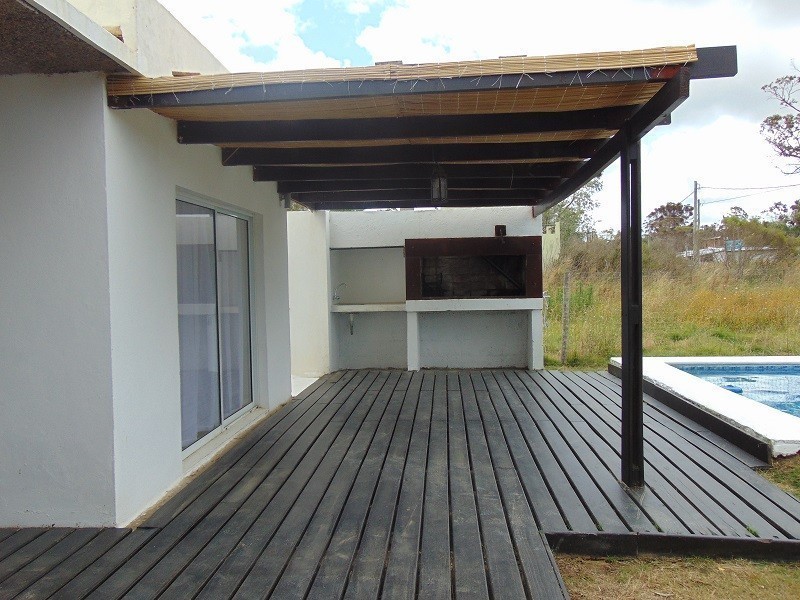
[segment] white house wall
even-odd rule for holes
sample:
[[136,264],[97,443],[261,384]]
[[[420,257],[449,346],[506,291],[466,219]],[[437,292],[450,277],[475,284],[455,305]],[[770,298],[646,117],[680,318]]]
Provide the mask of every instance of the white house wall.
[[290,399],[290,380],[286,214],[280,206],[273,184],[253,183],[251,168],[221,166],[219,148],[207,146],[182,146],[176,143],[176,123],[147,111],[106,111],[109,253],[114,404],[114,453],[116,473],[117,523],[125,523],[160,496],[182,475],[178,331],[175,194],[188,193],[184,199],[197,201],[241,211],[253,216],[254,257],[250,268],[254,293],[252,314],[255,320],[253,343],[254,400],[259,406],[272,408]]
[[481,207],[477,208],[444,208],[436,210],[367,211],[361,212],[330,212],[330,243],[333,248],[403,247],[405,238],[489,237],[494,236],[494,224],[506,224],[508,236],[541,235],[541,218],[533,219],[530,207]]
[[288,213],[289,285],[292,374],[301,377],[320,377],[330,371],[330,347],[328,339],[328,331],[330,326],[329,299],[328,293],[329,283],[327,220],[328,213],[323,211],[318,212],[294,211]]
[[[151,77],[172,75],[172,71],[196,72],[207,74],[223,73],[227,71],[220,61],[206,48],[163,6],[156,0],[70,0],[71,4],[97,24],[104,27],[115,26],[121,27],[125,48],[135,53],[134,69],[143,75]],[[36,0],[37,4],[58,5],[54,0]]]
[[109,304],[109,276],[103,133],[104,82],[99,74],[60,76],[20,75],[0,78],[0,345],[0,526],[112,524],[115,520],[112,404],[111,339]]

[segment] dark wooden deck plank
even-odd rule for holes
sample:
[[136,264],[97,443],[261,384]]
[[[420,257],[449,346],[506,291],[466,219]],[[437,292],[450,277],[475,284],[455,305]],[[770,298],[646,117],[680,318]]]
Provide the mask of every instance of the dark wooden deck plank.
[[[376,437],[366,454],[326,548],[324,556],[315,566],[317,570],[308,592],[307,598],[341,598],[345,591],[352,564],[363,530],[392,436],[394,426],[389,427],[391,421],[383,423],[388,426],[379,427]],[[399,396],[394,395],[396,402]]]
[[434,376],[433,399],[423,510],[423,521],[417,587],[419,597],[435,600],[451,598],[450,547],[450,528],[449,517],[450,507],[448,477],[447,402],[446,376],[438,371]]
[[46,528],[23,528],[18,530],[0,543],[0,561],[4,561],[9,556],[49,530]]
[[491,396],[502,434],[509,451],[509,455],[526,494],[539,528],[549,531],[567,531],[569,528],[560,507],[554,499],[550,484],[544,477],[508,405],[507,395],[515,393],[507,379],[501,378],[498,382],[501,396]]
[[[220,525],[227,522],[225,516],[235,514],[242,504],[249,500],[251,510],[259,514],[263,507],[260,496],[253,497],[253,493],[259,490],[267,495],[276,493],[280,486],[271,478],[268,485],[262,485],[286,454],[295,448],[295,452],[287,462],[303,453],[321,431],[322,422],[315,419],[320,413],[335,414],[342,406],[341,402],[350,397],[366,373],[362,373],[357,377],[351,378],[337,388],[336,400],[316,404],[290,427],[279,427],[270,431],[261,441],[268,446],[264,451],[263,458],[242,475],[231,469],[187,508],[156,534],[150,542],[97,590],[95,597],[105,600],[119,597],[125,593],[143,577],[193,529],[204,520],[207,515],[219,507],[213,518]],[[287,479],[292,471],[288,468],[279,474],[281,483]],[[235,483],[231,488],[228,482],[216,485],[230,474]],[[218,551],[224,547],[220,544],[212,547]]]
[[[519,474],[512,460],[508,445],[505,441],[496,406],[505,402],[494,374],[485,372],[482,377],[487,387],[491,403],[478,404],[494,471],[498,482],[509,527],[514,543],[520,569],[523,574],[526,590],[531,598],[550,599],[567,597],[566,589],[552,554],[537,526],[535,517],[519,478]],[[486,378],[494,379],[493,383]]]
[[[303,537],[294,552],[273,593],[274,598],[304,598],[316,572],[316,568],[329,544],[341,515],[346,499],[352,492],[358,473],[361,469],[367,455],[385,443],[388,429],[382,420],[388,418],[384,415],[371,439],[366,441],[366,450],[355,446],[348,454],[316,511]],[[407,418],[409,428],[415,420],[414,413],[409,419],[407,410],[416,413],[422,377],[422,373],[416,372],[412,374],[407,390],[404,393],[406,405],[399,415],[401,426]]]
[[0,598],[168,598],[380,598],[564,598],[564,587],[540,527],[551,541],[573,551],[635,551],[664,549],[689,553],[694,546],[718,553],[800,556],[800,502],[754,473],[741,451],[649,397],[645,405],[646,486],[630,491],[616,481],[619,459],[620,383],[598,373],[494,370],[475,372],[340,371],[317,382],[294,401],[264,421],[145,520],[160,527],[104,530],[28,528],[0,530]]
[[[598,531],[596,520],[584,503],[572,482],[564,471],[543,437],[538,424],[547,422],[546,415],[535,401],[530,391],[522,383],[518,378],[511,384],[515,393],[505,393],[506,403],[527,444],[528,452],[517,456],[514,460],[519,463],[525,463],[529,455],[536,462],[555,501],[559,506],[569,529],[583,532]],[[534,413],[539,416],[539,421],[533,418]],[[529,491],[529,497],[536,492]],[[518,450],[516,445],[512,450]],[[505,407],[501,407],[501,413]]]
[[[396,380],[390,377],[386,387],[388,394],[378,396],[354,437],[349,431],[344,435],[339,435],[336,442],[340,447],[332,448],[326,455],[319,468],[281,524],[274,537],[263,550],[259,559],[237,592],[236,597],[246,599],[253,598],[274,587],[302,534],[308,526],[338,469],[357,442],[353,455],[363,457],[376,430],[382,425],[389,431],[394,431],[398,417],[402,410],[405,393],[410,381],[410,373],[404,373]],[[341,486],[343,490],[349,488],[349,478],[346,473]],[[345,448],[339,443],[343,439],[354,442]]]
[[[206,586],[200,594],[209,597],[228,597],[234,593],[288,512],[292,507],[326,454],[337,442],[341,445],[349,441],[347,435],[359,425],[378,393],[370,394],[369,389],[379,381],[381,386],[390,378],[386,375],[372,372],[361,378],[354,378],[334,396],[299,438],[280,455],[275,454],[270,462],[271,467],[248,498],[233,502],[231,507],[220,505],[213,511],[214,521],[205,519],[196,540],[189,540],[198,558],[191,563],[180,582],[172,586],[170,596],[177,597],[190,591],[195,594],[201,586]],[[168,575],[174,565],[165,565],[164,575]],[[177,574],[164,582],[169,586]],[[365,395],[372,400],[362,401]]]
[[53,528],[44,530],[42,534],[36,536],[29,542],[19,547],[0,562],[0,582],[3,582],[53,547],[60,541],[74,531],[74,529],[68,528]]
[[[727,453],[752,468],[763,468],[769,465],[719,435],[710,431],[699,423],[645,394],[645,409],[660,421],[666,423],[677,432],[687,430],[701,436],[720,450]],[[620,380],[607,372],[586,372],[581,374],[587,378],[594,378],[608,385],[613,389],[620,389]]]
[[396,424],[372,501],[369,513],[353,563],[344,598],[373,599],[379,596],[386,562],[386,558],[396,513],[398,496],[407,458],[413,425],[419,401],[419,387],[415,386],[405,397],[400,419]]
[[[791,527],[790,523],[783,521],[785,515],[789,515],[793,523],[800,523],[800,501],[784,492],[750,469],[742,467],[743,461],[738,457],[744,452],[737,447],[732,446],[733,450],[721,452],[714,451],[715,439],[722,439],[714,435],[690,435],[684,430],[674,428],[680,437],[699,450],[698,456],[706,456],[715,463],[720,465],[733,476],[730,480],[731,485],[736,484],[739,480],[748,484],[741,488],[742,492],[749,495],[750,489],[758,491],[758,495],[748,497],[754,502],[759,503],[762,497],[769,499],[778,514],[773,517],[781,520],[784,526]],[[646,396],[648,406],[658,409],[662,415],[671,410],[656,400]],[[652,415],[653,423],[662,423],[656,415]],[[794,535],[800,538],[800,531],[795,531]],[[726,445],[731,446],[729,442],[722,440]],[[684,419],[682,415],[676,415]]]
[[489,598],[481,535],[476,504],[472,474],[473,470],[468,450],[463,405],[463,398],[471,396],[474,404],[474,395],[469,377],[448,376],[448,412],[449,434],[449,479],[452,514],[451,520],[453,556],[453,587],[456,598]]
[[[573,403],[568,402],[572,392],[550,373],[540,373],[541,378],[549,384],[551,392],[557,396],[547,395],[543,405],[547,413],[551,415],[551,420],[560,430],[562,436],[585,468],[619,516],[630,530],[644,532],[656,532],[658,528],[653,518],[649,513],[620,482],[617,476],[617,461],[610,460],[608,449],[601,440],[587,425],[587,419],[567,420],[568,411],[563,410],[563,406],[569,406],[573,412],[578,413]],[[652,506],[655,511],[661,511],[662,506]]]
[[[647,448],[653,448],[652,457],[661,471],[671,484],[681,491],[682,495],[725,536],[746,536],[750,535],[745,525],[732,513],[725,500],[725,496],[719,497],[710,493],[706,487],[703,479],[699,480],[692,476],[692,472],[687,473],[682,466],[691,461],[682,451],[674,455],[674,448],[680,446],[679,438],[668,428],[664,429],[667,439],[652,430],[653,419],[645,411],[645,443]],[[621,410],[619,397],[613,393],[604,393],[602,389],[598,389],[598,393],[594,396],[595,400],[603,404],[607,411],[618,419]],[[671,445],[668,441],[671,437],[679,446]]]
[[[517,549],[512,539],[505,508],[496,479],[495,468],[489,451],[481,406],[491,405],[488,388],[478,372],[471,375],[475,392],[474,397],[465,398],[463,406],[471,462],[474,473],[474,485],[491,594],[492,598],[507,598],[511,599],[530,598],[530,593],[523,578],[524,573],[519,569]],[[535,521],[531,521],[530,526],[535,528]],[[479,380],[481,385],[476,386],[474,382]]]
[[[686,491],[686,483],[674,482],[669,479],[669,474],[675,472],[674,468],[663,458],[658,450],[646,438],[645,443],[645,455],[647,472],[646,487],[639,501],[650,506],[650,515],[657,515],[657,522],[663,532],[707,535],[722,534],[721,530],[710,520],[690,501]],[[607,407],[596,400],[595,396],[598,392],[588,382],[572,373],[559,373],[559,375],[576,387],[587,393],[574,397],[597,417],[587,424],[605,443],[607,448],[613,449],[613,453],[608,453],[610,467],[620,469],[620,415],[608,411]],[[669,514],[660,513],[657,507],[651,506],[649,498],[650,493],[661,501]]]
[[38,578],[34,584],[29,587],[16,598],[19,600],[35,600],[43,598],[48,598],[55,593],[73,579],[86,568],[92,564],[130,533],[129,529],[115,529],[103,529],[95,538],[81,548],[70,555],[54,568],[50,569],[46,574]]
[[146,544],[156,532],[156,530],[140,528],[131,532],[83,570],[52,596],[52,600],[75,600],[87,597],[105,580]]
[[[715,445],[698,435],[680,435],[646,411],[645,416],[645,427],[664,442],[664,454],[691,479],[727,508],[731,514],[748,532],[742,535],[753,535],[753,529],[762,537],[777,538],[787,536],[800,538],[800,523],[792,511],[785,508],[784,493],[753,472],[740,461],[726,452],[714,451]],[[648,404],[658,402],[649,397]],[[777,497],[778,502],[766,501]]]
[[176,494],[165,502],[142,522],[142,526],[153,527],[165,527],[212,485],[223,486],[227,484],[232,486],[236,483],[235,474],[243,474],[263,456],[263,451],[270,446],[264,439],[272,430],[280,431],[290,427],[322,398],[327,391],[336,386],[341,389],[349,379],[355,376],[355,372],[348,374],[345,381],[323,378],[304,393],[299,395],[297,400],[282,405],[270,417],[254,427],[244,439],[208,466],[181,489],[180,494]]
[[0,590],[0,598],[14,598],[42,578],[51,570],[56,567],[74,553],[78,552],[81,548],[99,535],[102,529],[91,529],[75,529],[46,551],[42,553],[29,563],[2,582]]
[[[691,532],[677,514],[671,511],[652,486],[653,479],[649,478],[641,490],[630,489],[620,483],[618,475],[620,470],[620,436],[609,429],[602,430],[603,418],[595,410],[603,410],[596,405],[592,404],[585,389],[577,382],[570,380],[564,373],[549,372],[545,375],[549,377],[563,399],[579,413],[588,411],[591,416],[582,423],[571,423],[578,436],[591,451],[595,453],[621,492],[619,499],[625,506],[617,505],[618,510],[635,531],[664,531],[687,534]],[[631,512],[646,515],[648,519],[640,526],[636,523],[637,515],[632,521],[628,516]],[[658,471],[655,478],[660,481]],[[616,503],[614,496],[609,497]]]
[[426,379],[434,379],[431,374],[424,372],[419,391],[418,406],[413,426],[408,454],[400,492],[392,536],[387,558],[387,565],[383,583],[382,597],[388,600],[409,600],[416,597],[416,586],[423,514],[424,496],[432,406],[432,388],[424,385]]
[[[548,393],[556,395],[551,386],[536,373],[523,373],[518,375],[524,385],[530,390],[537,404],[548,418],[539,424],[542,435],[551,451],[596,521],[599,530],[609,532],[624,533],[630,530],[596,482],[593,475],[582,462],[555,422],[549,420],[550,416],[543,406],[549,401]],[[581,418],[573,417],[575,421],[584,422]]]
[[19,528],[0,528],[0,543],[7,538],[13,535],[19,531]]

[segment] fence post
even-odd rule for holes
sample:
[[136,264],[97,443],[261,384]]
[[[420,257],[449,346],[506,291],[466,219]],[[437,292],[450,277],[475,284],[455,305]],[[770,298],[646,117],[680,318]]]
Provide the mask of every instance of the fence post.
[[562,308],[562,338],[561,353],[560,357],[562,365],[565,365],[567,360],[567,352],[569,328],[570,291],[570,272],[565,272],[564,281]]

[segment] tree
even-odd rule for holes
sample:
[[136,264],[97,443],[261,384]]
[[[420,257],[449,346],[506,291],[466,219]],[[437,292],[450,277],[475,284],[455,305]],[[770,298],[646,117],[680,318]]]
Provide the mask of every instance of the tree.
[[672,236],[679,233],[684,235],[693,215],[693,207],[679,203],[669,202],[658,207],[648,214],[645,220],[645,230],[651,236],[661,237],[666,236]]
[[556,222],[560,222],[561,241],[562,245],[578,239],[585,240],[593,235],[595,223],[592,212],[598,207],[598,201],[594,198],[595,194],[602,190],[602,181],[599,175],[588,182],[584,186],[563,202],[547,210],[543,215],[543,226],[554,226]]
[[789,169],[786,174],[800,174],[800,75],[788,75],[779,78],[761,88],[764,91],[778,101],[781,107],[789,110],[788,114],[774,114],[765,118],[761,125],[761,132],[765,139],[779,156],[789,159]]

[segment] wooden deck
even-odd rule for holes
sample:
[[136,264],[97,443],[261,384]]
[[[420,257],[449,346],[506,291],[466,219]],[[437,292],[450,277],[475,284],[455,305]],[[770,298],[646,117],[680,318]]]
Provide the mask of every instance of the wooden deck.
[[646,404],[646,488],[630,491],[619,483],[619,381],[604,373],[500,371],[342,371],[326,377],[269,418],[157,510],[138,529],[40,529],[0,530],[0,598],[344,598],[555,598],[567,596],[548,546],[563,550],[587,552],[657,550],[792,557],[800,556],[800,503],[753,472],[757,460],[650,398]]

